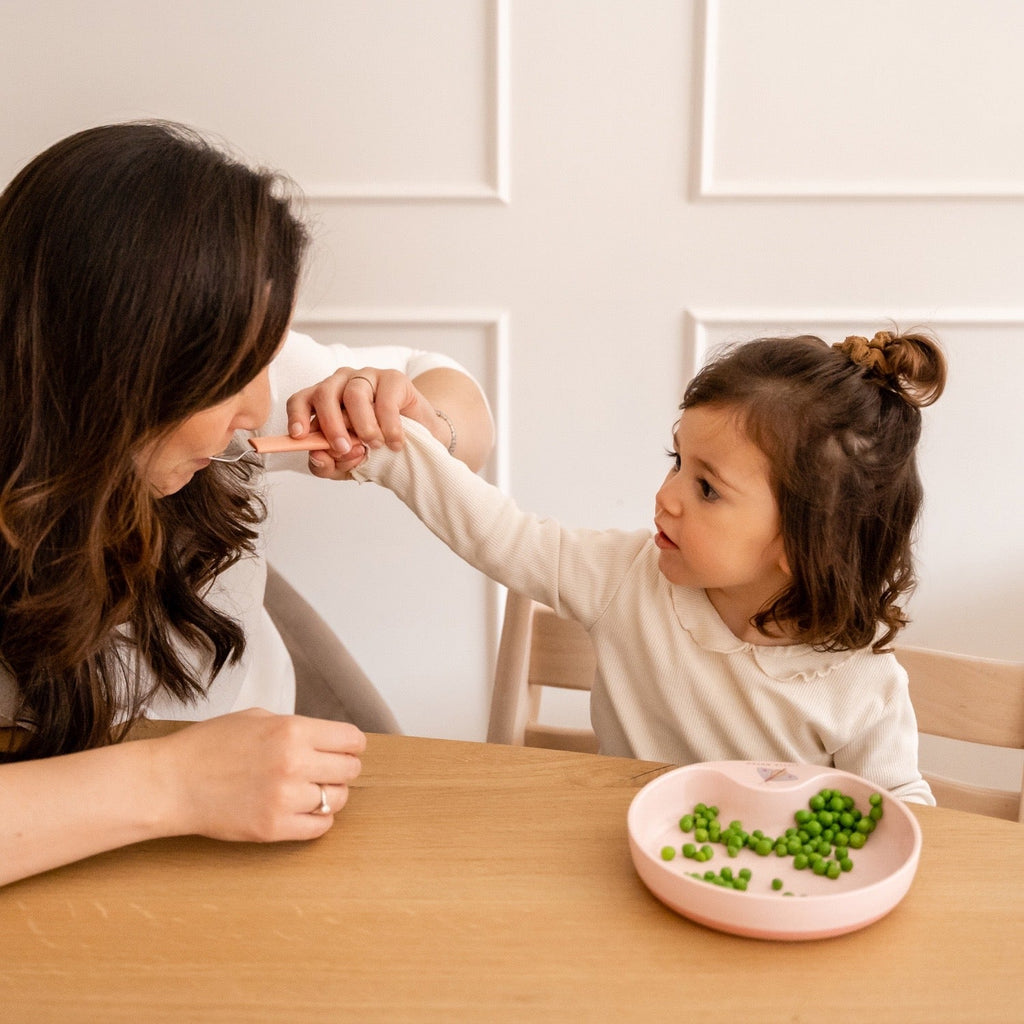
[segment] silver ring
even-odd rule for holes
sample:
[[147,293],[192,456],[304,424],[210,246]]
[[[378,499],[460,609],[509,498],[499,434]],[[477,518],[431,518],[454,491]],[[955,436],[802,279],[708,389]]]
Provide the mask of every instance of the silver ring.
[[319,785],[320,795],[320,805],[310,813],[322,815],[327,815],[331,813],[331,808],[327,798],[326,790],[323,785]]

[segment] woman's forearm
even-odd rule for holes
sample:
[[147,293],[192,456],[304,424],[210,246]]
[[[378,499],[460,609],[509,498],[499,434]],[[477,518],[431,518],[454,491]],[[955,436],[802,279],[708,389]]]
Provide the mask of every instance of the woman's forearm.
[[429,425],[432,434],[447,447],[451,446],[453,429],[455,443],[451,453],[477,472],[485,465],[494,444],[494,426],[490,411],[479,387],[465,375],[449,368],[436,368],[424,372],[413,379],[414,385],[442,416],[435,416],[436,422]]
[[218,839],[263,842],[312,839],[324,833],[347,800],[349,783],[359,775],[366,736],[350,724],[249,709],[200,722],[161,737],[131,741],[74,754],[0,765],[0,885],[135,842],[172,835],[199,834]]
[[0,885],[103,852],[167,833],[161,787],[153,772],[151,750],[153,740],[116,745],[64,756],[7,764],[0,768]]

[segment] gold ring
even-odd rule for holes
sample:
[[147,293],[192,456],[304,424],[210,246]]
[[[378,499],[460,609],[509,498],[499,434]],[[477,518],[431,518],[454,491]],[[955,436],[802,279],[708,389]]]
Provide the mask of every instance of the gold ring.
[[362,375],[353,375],[346,383],[346,387],[353,381],[358,379],[363,380],[369,384],[371,388],[371,397],[375,402],[376,394],[376,388],[372,381],[368,378]]

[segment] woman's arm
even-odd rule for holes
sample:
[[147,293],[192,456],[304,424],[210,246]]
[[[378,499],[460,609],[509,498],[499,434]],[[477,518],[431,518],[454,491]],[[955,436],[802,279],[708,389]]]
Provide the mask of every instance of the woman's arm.
[[[0,769],[0,885],[112,849],[152,838],[197,833],[223,840],[271,841],[311,839],[325,833],[348,798],[348,785],[358,776],[366,737],[352,725],[250,710],[208,720],[159,738],[132,741],[64,756],[5,764]],[[331,814],[310,813],[320,805],[320,786],[324,786]]]

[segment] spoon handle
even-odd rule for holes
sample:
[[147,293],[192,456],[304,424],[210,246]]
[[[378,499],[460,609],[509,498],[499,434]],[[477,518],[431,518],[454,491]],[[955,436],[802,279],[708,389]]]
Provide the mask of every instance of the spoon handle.
[[260,454],[272,453],[302,451],[325,450],[331,447],[329,442],[320,431],[312,431],[303,438],[293,438],[287,435],[249,438],[249,444]]

